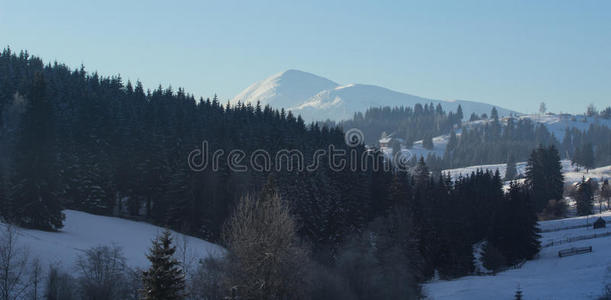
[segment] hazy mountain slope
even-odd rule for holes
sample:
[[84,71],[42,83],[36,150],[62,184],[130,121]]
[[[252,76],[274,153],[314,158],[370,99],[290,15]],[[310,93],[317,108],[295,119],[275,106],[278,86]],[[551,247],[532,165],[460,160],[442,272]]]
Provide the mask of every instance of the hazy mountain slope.
[[[493,106],[485,103],[461,100],[447,101],[425,98],[395,91],[378,86],[362,84],[350,84],[340,86],[334,82],[316,75],[296,70],[288,70],[288,71],[274,75],[249,87],[232,99],[234,103],[238,101],[255,104],[258,100],[263,104],[269,104],[276,108],[282,107],[301,115],[307,121],[331,119],[337,121],[351,118],[355,112],[363,112],[368,108],[378,106],[412,106],[418,103],[441,103],[445,110],[456,110],[458,105],[462,105],[465,118],[474,112],[478,114],[489,113]],[[507,109],[497,107],[500,116],[504,116],[514,112]]]

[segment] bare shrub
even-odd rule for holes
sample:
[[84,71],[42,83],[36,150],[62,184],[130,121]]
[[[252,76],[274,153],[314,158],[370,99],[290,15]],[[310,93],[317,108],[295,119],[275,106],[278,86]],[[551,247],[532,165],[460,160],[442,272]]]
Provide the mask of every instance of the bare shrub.
[[45,299],[50,300],[70,300],[77,299],[75,281],[75,279],[69,274],[60,270],[57,266],[51,266],[48,273],[46,281],[45,295]]
[[79,256],[76,263],[77,270],[80,274],[79,280],[80,292],[83,298],[88,299],[102,300],[121,299],[125,292],[125,271],[127,270],[124,257],[121,248],[115,246],[111,247],[105,246],[98,246],[85,251],[84,255]]
[[189,288],[188,292],[190,299],[212,300],[219,299],[223,299],[226,293],[226,290],[224,286],[225,280],[227,263],[224,258],[207,257],[207,258],[201,261],[199,267],[195,270],[190,278]]
[[551,220],[565,217],[567,213],[568,209],[568,205],[567,205],[565,200],[555,200],[551,199],[553,200],[549,200],[547,205],[542,212],[540,216],[541,220]]
[[306,280],[305,271],[308,259],[308,253],[299,246],[295,230],[295,224],[285,203],[274,193],[267,193],[261,198],[254,197],[249,195],[242,198],[230,219],[224,228],[223,239],[228,251],[228,281],[229,287],[237,286],[239,295],[244,298],[253,299],[301,299],[306,297]]
[[22,299],[28,291],[30,284],[26,275],[28,264],[28,248],[18,246],[18,241],[16,229],[11,225],[0,225],[2,230],[0,233],[0,299],[5,300]]

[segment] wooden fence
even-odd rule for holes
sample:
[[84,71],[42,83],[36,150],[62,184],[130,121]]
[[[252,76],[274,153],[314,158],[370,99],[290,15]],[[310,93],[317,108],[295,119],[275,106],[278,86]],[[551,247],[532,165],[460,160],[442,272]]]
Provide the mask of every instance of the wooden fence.
[[563,244],[582,240],[586,240],[591,239],[604,237],[611,236],[611,231],[607,231],[607,232],[591,234],[589,235],[585,235],[567,238],[566,239],[553,241],[541,245],[542,248],[544,248]]
[[575,255],[588,253],[592,252],[592,246],[589,246],[585,247],[575,247],[567,249],[561,250],[558,252],[558,256],[561,257],[563,257]]

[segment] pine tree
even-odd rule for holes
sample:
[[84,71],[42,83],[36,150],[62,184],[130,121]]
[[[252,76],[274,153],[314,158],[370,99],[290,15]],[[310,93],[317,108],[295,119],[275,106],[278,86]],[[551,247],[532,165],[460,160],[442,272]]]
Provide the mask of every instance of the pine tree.
[[581,216],[589,215],[593,213],[593,195],[592,186],[590,180],[585,180],[585,177],[582,177],[582,181],[578,185],[576,193],[576,198],[577,214]]
[[517,175],[517,172],[516,163],[513,155],[510,155],[506,165],[505,180],[507,181],[515,179]]
[[583,145],[581,152],[581,160],[580,164],[585,168],[586,168],[586,172],[594,167],[594,153],[593,148],[591,143],[586,143],[588,144]]
[[553,145],[547,148],[540,146],[531,153],[526,169],[526,184],[533,198],[537,212],[541,212],[550,200],[558,200],[562,199],[564,187],[564,177],[562,173],[562,167],[560,161],[560,157],[556,149]]
[[523,294],[520,288],[519,287],[516,291],[514,300],[522,300],[523,298]]
[[514,264],[524,259],[532,259],[538,252],[540,248],[538,221],[533,201],[531,200],[530,193],[517,183],[511,182],[509,191],[505,195],[503,203],[496,208],[495,216],[492,227],[489,234],[488,241],[499,249],[509,264]]
[[184,299],[185,278],[179,262],[173,257],[177,247],[172,245],[172,240],[170,231],[166,230],[153,241],[153,245],[150,249],[150,253],[146,256],[151,263],[151,267],[148,270],[143,272],[143,287],[141,291],[142,299],[147,300],[165,300]]
[[46,83],[42,74],[37,72],[31,87],[25,114],[20,125],[18,139],[15,150],[16,156],[14,162],[14,174],[11,179],[12,183],[10,194],[10,218],[21,226],[46,230],[57,230],[63,226],[64,215],[57,194],[57,186],[56,179],[58,175],[55,163],[55,146],[53,120],[53,108],[46,95]]
[[432,134],[428,134],[424,137],[423,142],[423,147],[430,150],[434,148],[433,139]]
[[607,204],[607,209],[611,209],[610,205],[611,195],[611,188],[609,184],[609,180],[607,179],[605,179],[601,187],[600,196],[600,200],[601,202],[605,200],[606,200]]
[[493,107],[491,111],[491,118],[494,120],[498,121],[499,117],[498,112],[496,108],[497,107]]
[[420,158],[416,166],[414,171],[414,175],[416,186],[420,187],[424,186],[428,184],[430,180],[430,171],[425,162],[423,157],[420,157]]

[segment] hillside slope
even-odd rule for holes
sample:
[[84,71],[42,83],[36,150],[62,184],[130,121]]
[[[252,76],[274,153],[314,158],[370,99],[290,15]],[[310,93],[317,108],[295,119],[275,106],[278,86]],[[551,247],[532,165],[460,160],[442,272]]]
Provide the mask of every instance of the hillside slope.
[[[582,131],[586,130],[593,124],[604,126],[611,128],[611,119],[605,119],[590,117],[579,115],[536,115],[533,114],[529,115],[522,115],[518,117],[521,119],[530,119],[532,122],[544,125],[556,138],[561,143],[566,129],[575,128]],[[434,148],[429,150],[423,147],[423,140],[415,141],[409,151],[413,156],[418,157],[422,156],[426,158],[430,154],[436,155],[442,157],[450,136],[449,134],[445,134],[433,138]],[[480,120],[471,122],[463,122],[463,128],[468,128],[482,126],[491,120]],[[462,130],[460,129],[456,131],[457,137],[461,135]],[[506,124],[507,120],[505,119],[501,121]],[[382,149],[387,151],[390,149]]]
[[[146,223],[111,217],[100,216],[72,210],[65,210],[66,219],[64,223],[64,228],[59,232],[49,232],[17,228],[17,244],[28,248],[30,260],[38,257],[44,269],[50,264],[59,265],[67,270],[71,270],[78,256],[90,248],[103,245],[115,245],[121,247],[127,263],[131,267],[147,268],[149,263],[145,255],[151,246],[151,241],[165,229]],[[192,261],[211,255],[222,255],[223,249],[219,246],[200,239],[173,232],[175,240],[181,244],[186,241],[189,256]],[[4,230],[6,224],[0,223],[0,229]]]
[[[592,224],[593,215],[588,218],[580,217],[561,220],[539,222],[543,231],[541,240],[544,245],[553,240],[557,245],[542,248],[538,258],[526,262],[521,268],[498,273],[496,276],[469,276],[453,280],[435,280],[424,285],[424,291],[428,298],[437,300],[450,299],[513,299],[514,292],[519,288],[523,291],[524,299],[596,299],[602,294],[605,287],[611,283],[611,235],[571,242],[566,242],[569,238],[590,236],[594,234],[611,234],[611,228],[593,230],[591,226],[557,231],[550,231],[572,226]],[[558,251],[563,249],[592,246],[592,252],[584,254],[559,258]],[[607,211],[602,216],[611,223],[611,212]]]

